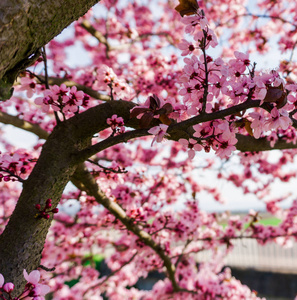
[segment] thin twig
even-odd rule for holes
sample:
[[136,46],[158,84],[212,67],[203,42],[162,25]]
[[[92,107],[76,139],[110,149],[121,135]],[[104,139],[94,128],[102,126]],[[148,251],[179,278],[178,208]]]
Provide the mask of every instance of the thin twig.
[[99,163],[94,161],[90,159],[87,160],[87,161],[101,168],[105,171],[107,171],[113,173],[118,173],[123,174],[121,173],[125,173],[129,172],[127,170],[123,170],[119,167],[118,166],[118,170],[115,170],[111,168],[105,167],[100,164]]
[[8,173],[9,175],[6,176],[14,177],[20,182],[22,183],[26,181],[19,176],[9,170],[5,168],[0,168],[0,171]]
[[[45,47],[42,47],[42,51],[41,51],[44,63],[45,76],[45,80],[44,82],[47,90],[48,89],[49,89],[48,74],[47,60]],[[54,113],[57,124],[59,124],[61,121],[58,116],[57,112],[55,110]]]
[[203,40],[203,44],[201,48],[201,49],[203,53],[204,64],[205,70],[204,69],[205,74],[205,78],[203,82],[204,91],[203,96],[203,100],[202,113],[205,113],[207,100],[208,92],[208,66],[206,52],[206,51],[207,32],[204,30],[203,29],[203,34],[204,36]]
[[55,267],[49,268],[46,267],[42,265],[39,265],[38,268],[40,268],[48,272],[52,272],[55,271],[56,268]]

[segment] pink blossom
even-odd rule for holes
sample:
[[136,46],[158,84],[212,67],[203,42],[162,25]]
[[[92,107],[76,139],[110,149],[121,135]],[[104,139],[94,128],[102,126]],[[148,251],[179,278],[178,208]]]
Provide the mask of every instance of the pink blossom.
[[243,62],[247,65],[249,65],[250,64],[249,55],[238,51],[234,51],[234,55],[237,59],[242,61]]
[[148,133],[155,135],[154,139],[153,140],[151,145],[153,145],[153,144],[155,141],[159,143],[160,142],[161,142],[164,136],[168,136],[170,135],[166,133],[168,126],[169,125],[161,124],[160,125],[153,127],[149,130],[148,129]]
[[33,299],[39,300],[43,300],[44,298],[43,296],[50,292],[50,287],[46,285],[40,284],[39,285],[40,277],[40,272],[37,270],[33,270],[29,275],[25,269],[23,271],[24,278],[28,281],[27,282],[33,285],[32,293],[34,293],[34,297]]
[[[65,190],[60,200],[63,207],[75,205],[75,212],[66,210],[57,216],[48,233],[40,263],[57,269],[47,273],[45,278],[51,286],[53,299],[118,299],[205,299],[254,300],[259,298],[232,276],[230,268],[223,268],[223,260],[232,250],[234,241],[242,237],[253,238],[259,243],[278,242],[284,245],[297,239],[297,200],[288,209],[275,204],[274,183],[293,181],[297,174],[293,165],[297,149],[280,150],[280,158],[266,151],[256,152],[257,148],[278,146],[277,141],[288,142],[288,147],[296,148],[297,132],[293,126],[288,127],[289,116],[297,117],[297,84],[297,62],[283,60],[278,71],[261,72],[256,54],[255,66],[248,55],[234,50],[245,49],[265,55],[273,44],[277,44],[281,50],[293,52],[297,34],[289,24],[296,24],[296,1],[283,6],[282,1],[254,1],[255,12],[266,12],[265,22],[259,22],[257,18],[245,18],[244,1],[216,1],[211,5],[206,1],[196,1],[211,21],[211,28],[204,13],[199,9],[195,15],[180,17],[166,1],[159,2],[159,13],[154,5],[146,5],[147,1],[123,1],[105,0],[102,9],[111,14],[96,14],[96,7],[74,25],[69,37],[52,41],[48,45],[47,57],[51,81],[73,81],[94,96],[89,97],[75,87],[70,88],[63,84],[44,89],[44,84],[35,84],[34,79],[20,79],[22,84],[15,87],[16,96],[1,104],[1,112],[14,115],[12,120],[20,119],[27,129],[45,137],[55,130],[46,143],[45,150],[53,147],[49,160],[41,158],[40,163],[47,162],[47,171],[59,156],[59,137],[67,133],[67,128],[78,128],[73,141],[74,149],[79,151],[86,147],[84,140],[92,137],[92,145],[104,144],[105,139],[124,131],[123,117],[134,128],[144,128],[154,135],[151,140],[159,142],[170,132],[167,125],[172,124],[172,139],[189,136],[176,142],[172,141],[157,150],[147,146],[145,137],[106,148],[92,157],[97,164],[85,162],[89,173],[100,185],[100,194],[107,205],[101,207],[85,189]],[[0,235],[4,229],[19,198],[21,184],[9,182],[10,176],[28,176],[45,140],[35,142],[33,156],[15,151],[14,144],[7,140],[4,125],[0,145],[6,152],[0,155]],[[244,194],[253,195],[265,202],[269,199],[267,210],[283,218],[279,227],[259,225],[257,213],[242,218],[203,211],[199,200],[205,196],[221,202],[224,197],[220,182],[226,182]],[[24,275],[28,280],[20,299],[43,300],[49,288],[38,283],[41,275],[36,271]],[[258,101],[251,103],[250,99],[270,101],[267,92],[275,87],[284,94],[290,91],[285,109],[273,110],[274,102],[258,106]],[[137,289],[135,284],[153,269],[165,271],[167,278],[160,280],[148,291]],[[111,251],[104,259],[114,276],[101,276],[96,269],[95,255]],[[69,65],[68,51],[78,43],[89,61],[86,66],[79,57]],[[174,276],[178,287],[194,293],[174,293],[173,285],[164,266],[164,258],[175,267]],[[184,59],[182,63],[171,48],[179,40]],[[212,254],[211,259],[197,265],[197,256],[206,251]],[[83,21],[88,21],[95,31],[97,39],[79,25]],[[249,121],[255,138],[265,137],[269,145],[250,138]],[[44,78],[44,68],[30,67],[31,71]],[[53,181],[52,187],[43,189],[50,192],[61,185],[60,180]],[[111,97],[114,101],[125,98],[133,103],[112,101],[102,104]],[[237,133],[240,138],[238,149],[255,151],[237,153]],[[204,154],[193,162],[196,151],[204,150]],[[219,39],[221,51],[212,51],[207,48],[217,46]],[[23,185],[24,193],[33,180],[37,173],[32,173],[32,181]],[[0,276],[0,294],[3,293],[4,278]],[[282,27],[275,16],[289,22]],[[134,235],[126,227],[130,224],[134,232],[144,233]],[[70,288],[67,284],[73,280],[79,281]],[[36,217],[36,227],[44,223]],[[85,119],[89,112],[95,120]],[[227,198],[233,191],[225,188]],[[23,99],[26,92],[33,100]],[[189,159],[184,159],[183,150],[187,152]],[[184,38],[184,30],[192,36]],[[281,36],[272,43],[268,39]],[[91,114],[102,109],[103,114]],[[294,197],[285,193],[282,198]],[[57,172],[63,172],[63,163]],[[41,181],[40,193],[44,195]],[[130,119],[127,114],[132,107]],[[106,106],[111,113],[106,115]],[[41,253],[34,258],[40,259]]]
[[65,113],[69,111],[71,112],[75,112],[78,110],[78,106],[80,106],[83,104],[84,92],[82,91],[77,91],[77,90],[76,86],[74,86],[70,89],[68,97],[65,95],[63,99],[63,104],[64,106],[62,110]]
[[200,18],[200,25],[201,29],[206,29],[206,28],[209,24],[207,19],[204,14],[201,13],[199,16]]
[[288,84],[287,86],[286,84],[286,89],[293,92],[297,92],[297,84]]
[[[266,76],[260,76],[258,75],[256,76],[249,81],[251,82],[247,85],[250,89],[255,88],[254,90],[253,99],[260,100],[264,100],[265,97],[267,93],[267,88],[265,84],[265,81],[268,79],[264,77]],[[269,77],[271,77],[270,75]]]
[[19,91],[26,91],[26,95],[28,98],[32,98],[36,91],[36,82],[31,78],[25,77],[21,77],[20,82],[21,80],[21,88],[20,86]]
[[[59,85],[61,86],[55,85],[50,87],[50,91],[51,89],[53,99],[56,101],[61,97],[62,101],[64,101],[64,102],[68,100],[68,96],[67,95],[69,91],[69,88],[64,84]],[[71,89],[75,88],[76,90],[76,87],[72,87]]]
[[251,127],[253,130],[253,134],[256,139],[258,139],[261,135],[262,133],[265,129],[265,119],[262,112],[258,113],[259,112],[253,112],[249,114],[253,119],[251,126]]
[[28,282],[34,285],[35,285],[39,282],[40,278],[40,272],[37,270],[32,271],[29,275],[25,269],[24,268],[23,273],[24,277],[27,281]]
[[131,97],[132,91],[131,87],[128,85],[124,79],[115,79],[113,83],[113,91],[116,96],[121,99],[128,99]]
[[250,65],[249,55],[241,52],[236,51],[235,50],[234,55],[237,58],[235,59],[231,59],[229,63],[232,68],[234,69],[234,73],[239,72],[237,73],[241,74],[245,71],[246,67]]
[[112,68],[111,68],[106,65],[102,65],[98,68],[97,73],[98,88],[106,87],[114,81],[117,77]]
[[44,297],[41,297],[49,293],[50,291],[50,287],[46,285],[41,284],[37,284],[33,289],[32,291],[34,292],[36,299],[37,300],[44,299]]
[[51,107],[55,111],[61,111],[65,114],[70,113],[76,113],[79,106],[86,106],[85,95],[83,91],[78,91],[76,86],[72,86],[70,90],[65,84],[61,84],[61,86],[56,85],[52,86],[48,89],[43,92],[44,97],[38,97],[34,100],[37,105],[41,105],[44,112],[48,112]]
[[234,146],[237,142],[237,140],[234,135],[230,135],[228,140],[224,140],[221,135],[217,138],[219,143],[218,144],[215,148],[216,152],[216,154],[222,158],[224,158],[230,156],[232,152],[236,150],[235,146]]
[[124,121],[122,117],[118,117],[117,115],[113,115],[111,118],[107,118],[107,124],[110,125],[113,130],[117,128],[115,127],[122,127],[124,125]]
[[205,39],[207,40],[205,42],[205,49],[208,49],[209,47],[210,46],[214,48],[218,45],[217,37],[216,36],[213,30],[209,28],[208,27],[206,31],[205,29],[206,35],[206,39],[205,37],[204,32],[200,31],[194,36],[194,38],[195,40],[200,42]]
[[225,120],[218,122],[219,123],[216,127],[215,133],[217,134],[221,134],[222,139],[227,140],[230,138],[231,138],[235,137],[234,128],[230,128],[230,124]]
[[199,137],[198,138],[202,137],[206,137],[212,134],[212,130],[213,130],[210,126],[210,124],[206,122],[206,123],[201,124],[197,124],[193,126],[193,128],[195,131],[196,132],[192,135],[195,137]]
[[199,144],[198,145],[197,141],[191,138],[189,140],[185,139],[182,138],[181,140],[180,138],[178,142],[184,146],[184,147],[188,149],[188,155],[189,159],[193,159],[195,155],[195,151],[200,151],[204,148]]
[[265,126],[266,130],[270,130],[280,128],[284,130],[286,130],[291,124],[292,126],[292,120],[291,120],[287,111],[283,109],[278,110],[275,106],[271,111],[271,118],[269,119],[265,122]]
[[185,16],[181,21],[182,23],[186,25],[185,30],[185,32],[189,34],[193,34],[196,28],[196,24],[197,26],[200,22],[200,17],[197,15],[193,16]]
[[182,39],[182,42],[181,42],[177,45],[179,49],[183,50],[181,54],[183,56],[185,56],[191,54],[195,49],[195,48],[192,43],[191,43],[184,39]]
[[184,88],[182,88],[179,92],[180,95],[182,95],[185,103],[192,99],[192,94],[193,88],[192,90],[192,85],[191,85],[187,83],[186,83]]

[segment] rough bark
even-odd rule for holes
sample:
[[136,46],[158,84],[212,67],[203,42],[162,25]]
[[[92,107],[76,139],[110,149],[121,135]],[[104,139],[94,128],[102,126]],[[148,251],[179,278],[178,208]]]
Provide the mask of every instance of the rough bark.
[[12,85],[19,71],[25,68],[37,59],[39,55],[39,49],[46,44],[57,35],[66,27],[74,21],[85,14],[98,0],[76,0],[74,6],[74,2],[70,0],[1,0],[0,3],[0,100],[5,100],[10,98]]

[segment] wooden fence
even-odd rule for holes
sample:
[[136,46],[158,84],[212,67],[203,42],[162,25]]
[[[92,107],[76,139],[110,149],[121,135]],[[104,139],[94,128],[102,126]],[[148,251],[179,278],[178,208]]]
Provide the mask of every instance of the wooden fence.
[[[225,264],[231,267],[244,268],[252,268],[259,270],[274,272],[285,273],[297,274],[297,243],[294,243],[292,247],[286,248],[274,243],[270,243],[263,246],[258,244],[255,240],[251,239],[241,239],[243,240],[238,240],[233,243],[235,246],[232,252],[226,257]],[[199,262],[206,261],[210,259],[210,253],[205,252],[197,253],[197,261]]]

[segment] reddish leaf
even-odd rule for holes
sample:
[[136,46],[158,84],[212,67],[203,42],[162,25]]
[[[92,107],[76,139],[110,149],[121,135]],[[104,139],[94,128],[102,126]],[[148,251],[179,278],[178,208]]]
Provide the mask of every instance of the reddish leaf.
[[143,107],[135,107],[130,113],[130,118],[134,118],[138,116],[139,114],[147,112],[150,109]]
[[265,95],[264,102],[272,103],[276,103],[277,104],[277,108],[281,108],[282,107],[286,104],[287,100],[287,93],[284,91],[282,83],[280,86],[276,87],[268,87],[266,97]]
[[158,109],[159,107],[160,109],[160,104],[161,102],[159,98],[154,94],[152,95],[154,96],[150,96],[150,108],[154,110]]
[[196,14],[199,7],[197,1],[198,0],[179,0],[179,5],[175,7],[175,9],[178,13],[179,12],[182,17],[185,15],[191,15]]
[[251,122],[245,118],[241,118],[243,119],[237,120],[235,121],[234,124],[237,128],[245,128],[249,135],[253,136],[253,132],[251,126]]
[[283,94],[283,90],[282,90],[277,87],[269,87],[267,91],[267,93],[264,99],[264,102],[276,102]]
[[161,114],[159,118],[160,121],[164,124],[168,125],[168,127],[171,123],[171,121],[166,114]]
[[165,109],[165,113],[168,114],[172,112],[173,112],[173,108],[171,103],[167,103],[163,105],[162,109]]
[[244,120],[245,128],[249,135],[253,136],[253,131],[251,127],[251,122],[249,120],[245,119]]
[[158,115],[166,114],[166,115],[170,114],[173,110],[173,108],[171,104],[170,103],[166,103],[161,109],[155,111],[155,115],[160,114]]
[[147,128],[150,124],[153,119],[154,116],[152,112],[148,112],[146,113],[141,117],[140,122],[140,127],[143,128]]

